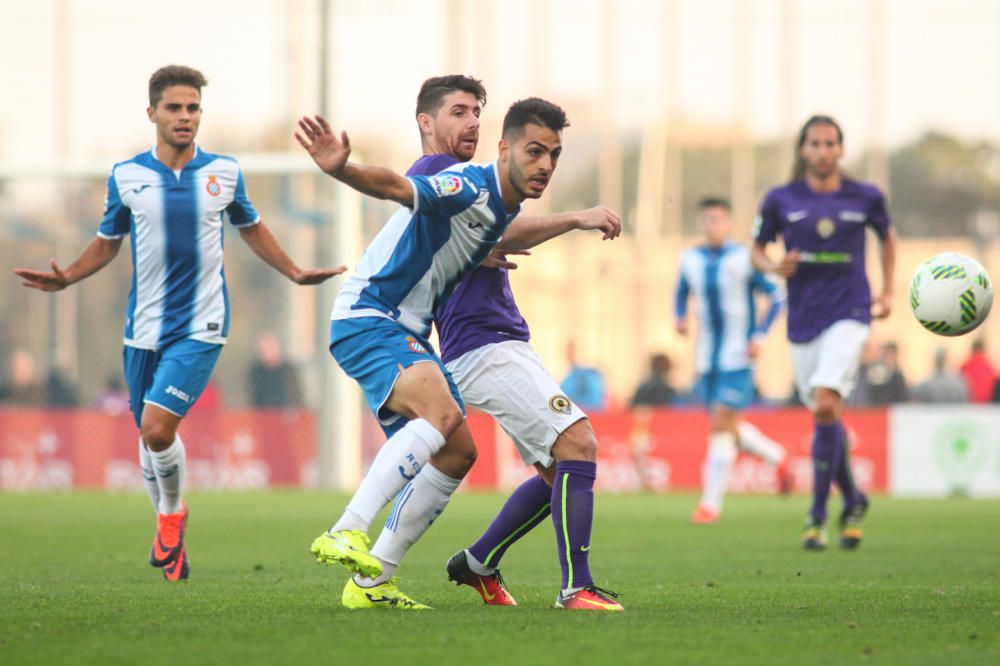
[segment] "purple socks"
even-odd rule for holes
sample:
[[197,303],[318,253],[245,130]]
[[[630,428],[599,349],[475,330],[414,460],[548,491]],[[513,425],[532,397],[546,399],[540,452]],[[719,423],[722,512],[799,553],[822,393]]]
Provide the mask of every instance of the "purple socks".
[[483,534],[468,550],[483,565],[490,568],[496,568],[507,549],[514,543],[549,516],[552,490],[541,477],[536,475],[526,481],[513,492],[487,529]]
[[551,497],[552,517],[555,530],[557,547],[562,573],[562,589],[567,590],[586,587],[593,584],[589,567],[590,538],[593,520],[594,484],[596,477],[596,463],[581,461],[562,461],[557,464],[555,481]]

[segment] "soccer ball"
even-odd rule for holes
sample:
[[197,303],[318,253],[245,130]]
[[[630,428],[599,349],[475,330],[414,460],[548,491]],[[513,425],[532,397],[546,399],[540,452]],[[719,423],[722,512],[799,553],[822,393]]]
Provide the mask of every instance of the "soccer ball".
[[931,258],[918,267],[910,282],[910,304],[913,312],[920,324],[933,333],[945,336],[959,336],[974,330],[985,320],[992,306],[993,294],[991,282],[982,265],[973,259],[957,253],[944,253]]

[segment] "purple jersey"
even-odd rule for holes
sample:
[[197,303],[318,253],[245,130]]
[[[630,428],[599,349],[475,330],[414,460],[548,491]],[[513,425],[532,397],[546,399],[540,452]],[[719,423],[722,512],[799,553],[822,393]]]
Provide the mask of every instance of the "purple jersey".
[[762,246],[782,236],[786,250],[799,250],[802,258],[797,271],[787,282],[788,302],[788,339],[798,344],[812,340],[836,321],[847,319],[870,323],[871,295],[865,267],[865,227],[870,225],[882,240],[891,228],[884,197],[877,187],[842,177],[841,189],[830,193],[815,193],[803,179],[769,191],[763,202],[754,230],[755,241]]
[[[464,275],[448,299],[436,306],[433,317],[437,327],[442,360],[447,363],[472,350],[488,344],[512,340],[528,341],[530,337],[528,325],[516,306],[506,269],[499,269],[479,267]],[[406,175],[434,175],[460,161],[449,155],[424,155],[411,166]]]

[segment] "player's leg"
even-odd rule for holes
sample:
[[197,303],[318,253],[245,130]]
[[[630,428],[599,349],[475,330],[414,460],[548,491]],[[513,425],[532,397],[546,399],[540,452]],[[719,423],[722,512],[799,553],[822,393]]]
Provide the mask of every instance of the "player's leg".
[[[710,430],[707,453],[703,469],[703,493],[698,506],[690,520],[694,524],[705,524],[717,521],[721,514],[722,506],[732,466],[737,456],[737,432],[738,412],[719,402],[715,402],[710,409]],[[713,396],[712,402],[716,401],[718,396]]]
[[[462,420],[461,410],[449,395],[438,361],[425,344],[417,340],[397,323],[387,319],[366,318],[354,320],[333,321],[331,328],[331,353],[344,371],[361,385],[369,405],[389,436],[342,515],[329,530],[314,540],[311,549],[318,562],[343,565],[351,571],[368,576],[378,576],[382,570],[380,563],[369,552],[370,541],[366,532],[377,513],[417,476],[428,460],[445,446],[447,436],[441,429],[451,432]],[[429,418],[411,418],[392,409],[389,402],[401,381],[403,388],[402,393],[425,390],[431,403],[423,408]],[[434,403],[435,395],[439,401],[453,403],[441,406]]]
[[863,537],[863,532],[861,525],[867,513],[869,506],[869,501],[867,497],[858,487],[854,479],[850,463],[850,442],[842,422],[841,431],[842,453],[834,481],[840,489],[844,502],[844,506],[840,516],[839,525],[841,531],[840,538],[840,547],[850,550],[857,548],[860,544]]
[[186,471],[186,451],[183,442],[177,432],[180,422],[205,389],[221,351],[222,346],[191,340],[183,340],[168,347],[159,353],[152,382],[145,394],[140,423],[141,438],[149,455],[159,492],[158,527],[150,558],[153,565],[163,568],[164,576],[167,580],[180,580],[188,577],[190,568],[187,549],[184,543],[188,514],[183,498],[184,482]]
[[562,574],[562,587],[555,604],[556,608],[579,610],[600,610],[623,611],[622,605],[615,600],[616,594],[598,587],[594,584],[589,567],[594,501],[594,483],[596,479],[597,441],[589,420],[584,419],[575,423],[559,435],[551,451],[557,462],[551,502],[553,523]]
[[408,551],[444,510],[475,460],[475,447],[465,419],[458,391],[442,366],[435,363],[418,363],[402,371],[386,403],[388,409],[407,418],[425,420],[449,435],[444,445],[401,490],[383,529],[370,552],[380,565],[381,572],[374,576],[358,574],[344,587],[343,602],[347,608],[377,607],[385,598],[396,608],[420,608],[424,607],[401,593],[395,585],[393,575]]
[[520,341],[510,341],[483,346],[451,361],[448,365],[466,403],[492,416],[510,436],[522,460],[537,469],[538,473],[523,483],[510,496],[486,529],[474,543],[449,559],[446,569],[449,580],[473,587],[488,605],[516,605],[499,574],[499,562],[510,547],[549,516],[555,465],[552,448],[560,434],[586,415],[566,398],[530,344]]
[[769,437],[754,425],[748,421],[740,419],[737,425],[738,445],[740,449],[758,457],[774,466],[777,487],[780,493],[784,495],[791,491],[791,479],[788,467],[788,457],[787,452],[783,446]]
[[832,480],[843,473],[845,446],[844,430],[842,422],[843,400],[853,389],[863,347],[870,331],[867,325],[851,320],[835,322],[815,340],[815,361],[808,383],[811,390],[809,404],[813,414],[815,426],[812,455],[814,466],[813,501],[806,530],[803,536],[803,547],[818,550],[825,547],[825,537],[823,530],[827,516],[827,501]]
[[[141,432],[141,423],[145,394],[153,382],[159,355],[154,351],[125,347],[123,351],[123,362],[126,384],[128,388],[130,409],[137,427]],[[159,513],[160,493],[156,475],[154,470],[152,457],[141,436],[138,439],[138,453],[140,470],[148,496],[155,513]]]

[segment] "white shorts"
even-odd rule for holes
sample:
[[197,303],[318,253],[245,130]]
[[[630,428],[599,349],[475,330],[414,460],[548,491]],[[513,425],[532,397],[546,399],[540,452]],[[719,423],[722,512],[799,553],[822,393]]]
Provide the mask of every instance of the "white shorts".
[[870,325],[853,320],[839,320],[808,343],[791,343],[791,355],[794,378],[800,398],[811,409],[814,405],[812,394],[814,388],[821,387],[837,391],[845,401],[854,388],[864,346],[869,336]]
[[555,380],[545,369],[540,358],[529,343],[521,341],[509,341],[491,344],[470,351],[446,364],[453,377],[466,404],[491,415],[513,440],[524,463],[528,465],[539,463],[547,467],[553,463],[551,450],[558,436],[576,422],[588,417],[567,398]]

